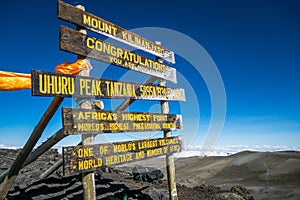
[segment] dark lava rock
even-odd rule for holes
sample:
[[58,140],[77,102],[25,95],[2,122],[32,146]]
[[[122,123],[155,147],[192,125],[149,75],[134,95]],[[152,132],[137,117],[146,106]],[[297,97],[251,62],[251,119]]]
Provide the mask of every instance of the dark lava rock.
[[253,198],[250,194],[250,193],[245,187],[239,186],[235,186],[233,187],[232,187],[230,191],[239,195],[243,197],[244,199],[249,200],[253,200]]
[[139,165],[136,165],[132,170],[133,179],[137,181],[143,181],[151,183],[152,182],[156,183],[160,183],[162,178],[164,177],[164,176],[161,170],[157,169],[153,167],[147,167]]
[[224,192],[220,193],[213,195],[212,200],[247,200],[245,199],[239,195],[234,193],[228,192]]
[[217,193],[221,191],[220,187],[217,187],[205,184],[202,184],[202,185],[194,187],[195,190],[199,190],[203,192],[206,192]]
[[169,198],[169,194],[167,190],[165,189],[157,189],[153,187],[149,187],[147,188],[143,190],[142,189],[142,193],[147,195],[151,198],[148,199],[159,200],[168,200]]

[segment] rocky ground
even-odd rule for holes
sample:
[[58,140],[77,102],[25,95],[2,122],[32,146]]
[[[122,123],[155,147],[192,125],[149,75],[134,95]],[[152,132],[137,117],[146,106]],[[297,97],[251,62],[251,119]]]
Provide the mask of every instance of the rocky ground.
[[[279,184],[285,184],[289,177],[291,178],[290,186],[291,190],[272,190],[269,188],[275,186],[276,181],[270,182],[272,173],[276,175],[277,179],[280,179],[279,175],[271,167],[268,176],[269,186],[255,188],[254,182],[250,180],[247,186],[247,180],[242,178],[245,176],[259,181],[253,171],[249,175],[249,169],[247,169],[247,164],[253,164],[253,168],[259,171],[260,164],[255,162],[248,157],[253,153],[244,153],[237,156],[225,157],[191,158],[184,158],[176,160],[176,172],[178,195],[179,199],[228,200],[273,199],[267,198],[275,194],[280,200],[280,195],[286,199],[300,199],[300,195],[299,190],[295,189],[300,187],[299,153],[291,154],[295,157],[288,159],[287,164],[293,167],[289,170],[285,169],[289,175],[284,176],[286,182],[279,180]],[[38,178],[42,173],[56,162],[61,156],[56,149],[51,149],[37,160],[23,169],[21,171],[9,193],[6,199],[82,199],[83,193],[81,178],[81,174],[67,177],[62,177],[62,167],[45,179]],[[110,169],[105,172],[100,171],[95,173],[95,178],[97,199],[155,199],[169,199],[168,188],[166,178],[160,183],[139,182],[134,180],[130,169],[136,164],[134,163],[126,167],[122,166]],[[0,173],[8,169],[18,154],[19,150],[4,149],[0,149]],[[163,159],[153,159],[151,163],[157,166]],[[279,159],[285,155],[276,155]],[[260,172],[264,174],[265,170]]]

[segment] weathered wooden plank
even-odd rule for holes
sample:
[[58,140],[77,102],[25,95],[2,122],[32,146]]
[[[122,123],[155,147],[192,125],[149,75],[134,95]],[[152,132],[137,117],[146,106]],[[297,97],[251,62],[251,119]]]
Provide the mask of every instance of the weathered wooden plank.
[[169,130],[182,129],[182,116],[175,114],[148,113],[138,112],[120,112],[104,110],[78,109],[67,108],[63,108],[63,126],[65,134],[91,134],[106,133],[129,132],[139,132],[150,131]]
[[93,31],[114,39],[126,44],[160,57],[169,62],[175,64],[175,56],[173,52],[154,43],[136,34],[105,20],[90,13],[80,10],[73,6],[58,0],[58,18],[81,26]]
[[94,78],[90,77],[78,76],[39,71],[37,70],[31,70],[32,82],[32,96],[51,96],[74,97],[101,98],[109,98],[151,100],[156,100],[185,101],[185,96],[184,89],[178,88],[172,88],[148,84],[142,84],[131,82],[114,81],[114,80]]
[[170,154],[176,153],[181,151],[181,142],[178,137],[170,137],[168,138],[160,138],[154,139],[140,140],[121,142],[101,144],[89,145],[75,146],[63,147],[63,172],[65,176],[88,171],[94,171],[104,166],[110,166],[133,162]]
[[105,42],[101,40],[81,33],[77,31],[61,25],[60,32],[60,41],[59,48],[65,51],[84,56],[121,67],[161,78],[176,83],[176,69],[148,58],[112,44]]

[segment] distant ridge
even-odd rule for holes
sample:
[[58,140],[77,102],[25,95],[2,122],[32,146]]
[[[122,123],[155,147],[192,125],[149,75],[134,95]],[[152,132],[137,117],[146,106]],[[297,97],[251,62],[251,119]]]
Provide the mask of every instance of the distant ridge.
[[[300,151],[300,146],[295,146],[277,145],[271,146],[273,145],[256,145],[252,146],[248,145],[234,145],[222,146],[208,147],[204,147],[199,145],[195,146],[190,145],[186,147],[184,147],[184,149],[181,153],[177,153],[176,152],[175,157],[191,157],[198,156],[202,157],[211,156],[227,156],[241,152],[246,151],[266,152],[270,152],[287,151],[287,152]],[[22,148],[22,146],[14,145],[8,145],[0,144],[0,149],[18,149]],[[58,151],[60,154],[62,150],[62,146],[56,146],[52,147],[59,150]]]
[[201,146],[188,146],[180,153],[175,154],[176,157],[189,157],[198,156],[202,157],[207,156],[227,156],[238,153],[239,152],[247,151],[266,152],[290,151],[300,151],[300,146],[296,146],[274,145],[275,146],[269,145],[256,145],[252,146],[248,145],[230,145],[226,146],[205,147]]

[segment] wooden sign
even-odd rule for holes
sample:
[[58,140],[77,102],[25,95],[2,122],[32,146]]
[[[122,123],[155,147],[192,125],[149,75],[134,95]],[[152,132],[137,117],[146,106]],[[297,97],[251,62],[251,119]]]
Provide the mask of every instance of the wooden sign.
[[129,51],[123,48],[117,47],[117,46],[89,36],[67,27],[61,26],[60,31],[60,42],[59,46],[60,50],[62,50],[87,57],[118,66],[150,75],[154,76],[171,81],[176,83],[176,69],[159,62]]
[[105,133],[128,132],[139,132],[150,131],[171,130],[182,129],[182,116],[175,114],[148,113],[140,112],[120,112],[104,110],[78,109],[67,108],[63,108],[63,122],[64,134],[68,135],[71,134],[94,134]]
[[150,85],[146,85],[130,82],[124,82],[105,79],[101,79],[81,76],[68,75],[49,72],[45,72],[36,70],[31,70],[32,84],[32,96],[51,96],[74,97],[101,98],[119,98],[132,99],[155,100],[174,100],[185,101],[185,96],[184,89],[178,88],[171,88],[160,86]]
[[110,166],[133,162],[147,159],[170,154],[176,153],[181,151],[181,142],[178,137],[170,137],[168,138],[164,138],[141,140],[132,141],[101,144],[79,146],[75,146],[63,147],[63,172],[64,176],[72,175],[78,173],[90,171],[94,171],[104,166]]
[[175,60],[174,52],[160,46],[136,34],[98,17],[90,13],[81,10],[73,6],[58,0],[58,18],[81,26],[93,31],[114,39],[121,42],[134,47],[135,48],[140,49],[147,52],[159,57],[163,58],[165,60],[174,64]]

